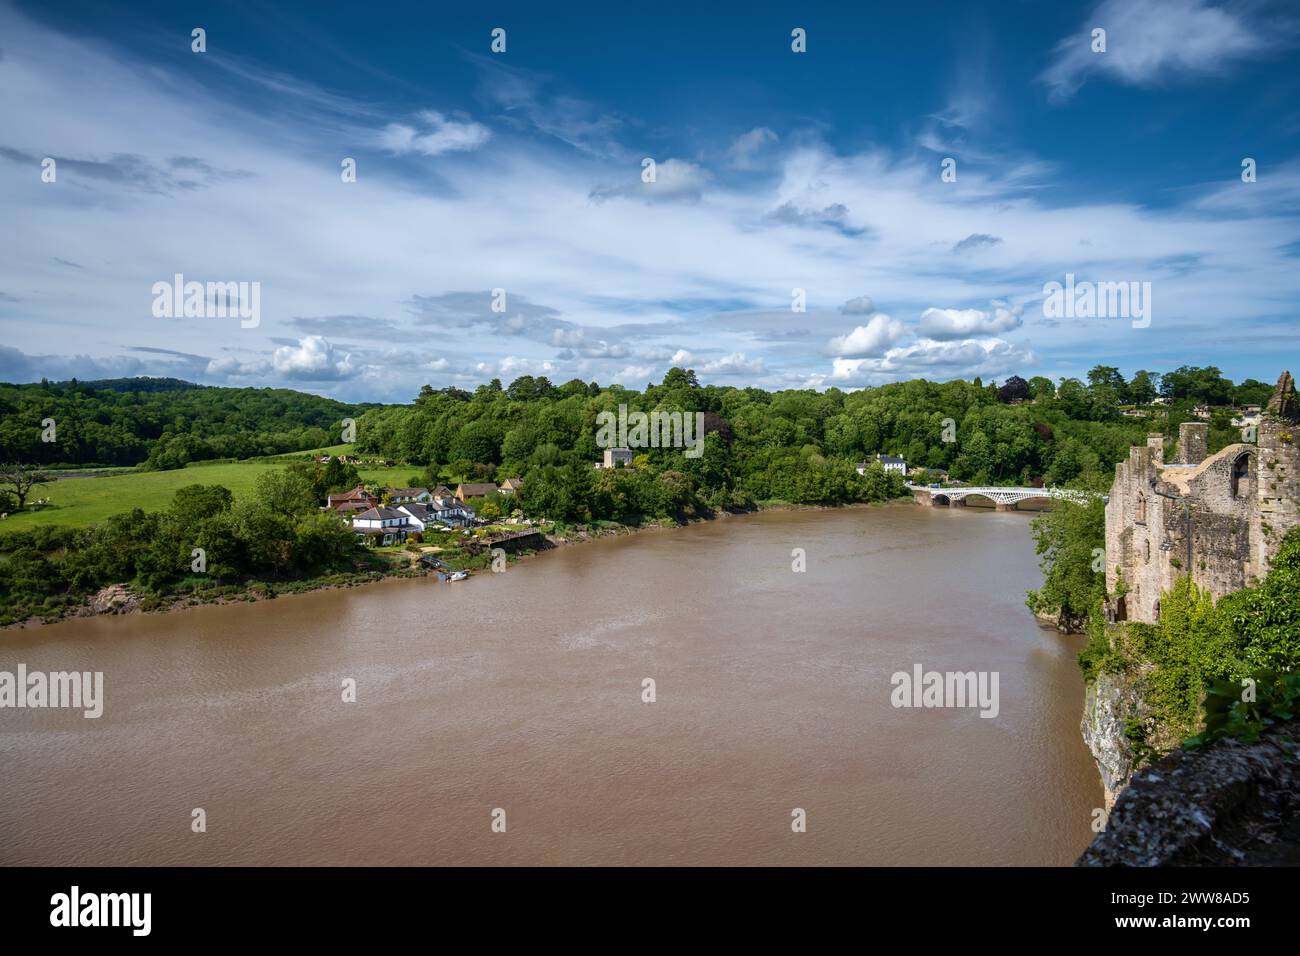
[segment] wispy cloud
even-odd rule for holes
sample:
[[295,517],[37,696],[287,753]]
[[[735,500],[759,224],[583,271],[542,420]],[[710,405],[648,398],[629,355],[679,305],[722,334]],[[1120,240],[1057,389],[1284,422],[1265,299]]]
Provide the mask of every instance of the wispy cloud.
[[[1262,158],[1258,183],[1209,183],[1173,189],[1158,208],[1078,189],[1060,176],[1049,200],[1039,188],[1060,158],[1017,154],[984,141],[985,163],[963,163],[957,183],[941,183],[937,160],[910,141],[833,141],[820,125],[734,123],[726,140],[663,153],[654,183],[641,182],[644,126],[542,74],[467,54],[481,79],[478,104],[439,99],[437,112],[359,103],[241,60],[238,84],[280,96],[273,124],[258,112],[263,104],[188,81],[171,68],[58,33],[0,5],[0,89],[13,90],[0,136],[0,185],[13,228],[0,233],[1,319],[23,350],[4,353],[0,375],[177,374],[207,381],[302,385],[352,397],[410,398],[422,384],[462,384],[523,373],[640,385],[687,361],[703,376],[738,383],[851,387],[916,374],[950,377],[1047,371],[1135,353],[1148,368],[1166,353],[1181,365],[1232,316],[1234,335],[1274,334],[1300,294],[1295,258],[1300,229],[1300,171],[1285,158]],[[1033,319],[1044,283],[1070,274],[1097,279],[1152,280],[1157,310],[1149,330],[1101,320],[1047,325]],[[179,272],[204,280],[262,282],[263,322],[257,330],[213,320],[153,319],[150,286]],[[971,132],[991,119],[957,103],[942,112],[944,129]],[[339,159],[356,154],[361,172],[355,184],[339,181]],[[61,156],[58,183],[40,182],[39,158]],[[794,289],[806,293],[807,312],[792,311]],[[496,288],[507,291],[504,312],[490,308]]]
[[[1038,76],[1048,88],[1053,99],[1060,101],[1069,98],[1094,74],[1130,86],[1152,86],[1175,80],[1220,74],[1251,56],[1280,48],[1289,42],[1286,29],[1280,31],[1253,16],[1254,8],[1246,4],[1213,4],[1205,0],[1104,0],[1073,35],[1061,39],[1055,47],[1053,63]],[[1105,52],[1094,52],[1092,34],[1095,29],[1105,30]]]

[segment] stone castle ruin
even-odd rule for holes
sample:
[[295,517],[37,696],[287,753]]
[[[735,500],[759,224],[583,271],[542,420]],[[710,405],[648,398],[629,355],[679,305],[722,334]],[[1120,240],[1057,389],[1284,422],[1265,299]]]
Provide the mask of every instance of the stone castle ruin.
[[1159,432],[1148,435],[1146,447],[1132,447],[1127,461],[1118,463],[1106,510],[1105,550],[1108,620],[1153,623],[1158,620],[1161,596],[1172,589],[1177,578],[1190,574],[1195,585],[1216,598],[1257,583],[1264,577],[1285,533],[1300,523],[1300,406],[1291,374],[1283,372],[1258,426],[1257,444],[1235,443],[1207,458],[1208,423],[1182,423],[1173,462],[1163,461],[1164,438]]

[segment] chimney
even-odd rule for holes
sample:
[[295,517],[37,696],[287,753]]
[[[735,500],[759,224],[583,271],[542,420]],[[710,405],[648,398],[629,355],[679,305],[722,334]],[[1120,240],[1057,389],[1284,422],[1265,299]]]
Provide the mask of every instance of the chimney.
[[1148,433],[1147,438],[1147,447],[1149,450],[1151,463],[1158,468],[1164,465],[1163,456],[1163,445],[1164,441],[1162,433]]
[[1194,465],[1199,464],[1207,457],[1208,423],[1202,422],[1185,422],[1180,425],[1176,460],[1178,464]]

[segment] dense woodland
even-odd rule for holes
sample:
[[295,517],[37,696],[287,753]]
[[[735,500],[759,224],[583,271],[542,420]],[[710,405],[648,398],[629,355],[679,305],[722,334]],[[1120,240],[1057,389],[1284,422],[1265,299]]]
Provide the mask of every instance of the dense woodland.
[[[622,511],[608,500],[623,481],[631,495],[649,478],[674,473],[674,488],[703,508],[743,507],[755,502],[832,503],[879,499],[888,488],[867,486],[853,465],[880,452],[903,457],[910,466],[949,471],[951,478],[974,483],[1108,485],[1115,464],[1155,426],[1174,436],[1197,403],[1226,400],[1253,404],[1267,399],[1269,386],[1251,379],[1237,387],[1214,369],[1183,368],[1163,377],[1138,372],[1136,391],[1114,368],[1093,368],[1088,381],[1011,378],[1001,386],[958,381],[942,384],[917,380],[850,392],[701,386],[691,371],[672,368],[662,382],[640,392],[574,380],[558,387],[543,378],[520,377],[507,388],[495,380],[474,390],[425,388],[412,406],[373,408],[358,419],[358,449],[428,466],[429,481],[443,474],[524,477],[524,508],[560,518],[621,518]],[[675,449],[641,449],[636,478],[594,472],[598,412],[616,411],[621,403],[631,410],[705,412],[705,454],[692,460]],[[1159,388],[1170,403],[1152,419],[1120,416],[1122,403],[1155,398]],[[1212,449],[1240,439],[1227,407],[1216,413],[1211,430]]]
[[[148,378],[18,385],[0,384],[0,462],[19,462],[55,468],[67,466],[141,466],[147,468],[178,468],[195,461],[251,458],[337,444],[343,417],[355,417],[363,408],[287,389],[223,388],[201,386],[173,379]],[[42,420],[55,420],[57,441],[42,442]]]

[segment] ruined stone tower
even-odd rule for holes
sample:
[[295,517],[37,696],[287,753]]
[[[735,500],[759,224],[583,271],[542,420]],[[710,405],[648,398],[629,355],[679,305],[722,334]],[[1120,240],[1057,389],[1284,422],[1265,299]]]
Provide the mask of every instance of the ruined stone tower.
[[1179,577],[1190,574],[1194,583],[1216,597],[1256,584],[1266,573],[1285,533],[1300,523],[1300,410],[1291,373],[1283,372],[1262,418],[1256,443],[1237,442],[1207,458],[1208,424],[1197,422],[1182,423],[1174,462],[1163,462],[1163,435],[1149,434],[1146,446],[1132,447],[1127,461],[1118,463],[1106,510],[1106,551],[1107,613],[1114,621],[1127,619],[1153,623],[1158,619],[1160,601]]
[[1268,561],[1277,550],[1285,533],[1300,522],[1300,403],[1297,399],[1295,384],[1289,372],[1283,372],[1261,419],[1258,436],[1258,490],[1256,495],[1258,506],[1251,530],[1251,550],[1254,576],[1261,577],[1267,572]]

